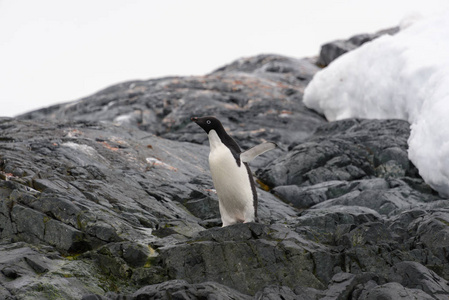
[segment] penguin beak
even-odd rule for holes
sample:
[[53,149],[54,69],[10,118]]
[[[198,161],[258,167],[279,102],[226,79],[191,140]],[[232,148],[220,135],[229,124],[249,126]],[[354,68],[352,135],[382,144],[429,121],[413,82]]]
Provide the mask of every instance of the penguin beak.
[[198,121],[198,118],[196,117],[191,117],[191,121],[196,122]]

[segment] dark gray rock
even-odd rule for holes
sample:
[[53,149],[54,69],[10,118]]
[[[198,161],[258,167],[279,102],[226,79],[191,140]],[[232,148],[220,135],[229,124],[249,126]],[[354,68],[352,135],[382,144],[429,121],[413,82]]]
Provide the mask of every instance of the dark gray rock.
[[[350,119],[330,123],[319,127],[313,136],[305,142],[298,145],[292,144],[289,152],[281,156],[257,173],[260,179],[266,184],[272,187],[286,185],[292,185],[305,186],[337,180],[354,181],[352,180],[378,178],[418,177],[416,168],[407,159],[407,141],[409,134],[409,125],[406,121],[394,120],[358,120]],[[386,163],[391,161],[398,167],[392,170]]]
[[312,240],[331,245],[337,245],[345,235],[356,228],[360,225],[381,220],[381,216],[376,212],[370,209],[355,206],[351,207],[341,206],[334,206],[329,209],[313,209],[304,211],[300,217],[290,222],[292,222],[296,232],[300,233]]
[[128,279],[130,278],[134,269],[144,267],[148,262],[152,254],[151,250],[148,246],[144,245],[127,242],[120,243],[110,243],[94,251],[83,254],[82,256],[93,260],[96,264],[103,272],[105,274],[119,278]]
[[[32,112],[16,119],[0,118],[0,299],[349,299],[371,299],[377,297],[430,297],[443,299],[448,296],[447,283],[449,276],[448,247],[449,201],[440,198],[423,180],[407,156],[408,122],[394,120],[348,120],[326,123],[323,117],[307,109],[302,102],[303,90],[318,69],[313,59],[296,59],[273,55],[262,55],[239,60],[202,77],[177,77],[122,83],[80,100]],[[276,141],[279,147],[255,160],[251,165],[256,175],[260,222],[221,227],[217,198],[208,169],[208,144],[206,135],[190,122],[191,115],[216,114],[244,150],[266,140]],[[368,37],[358,35],[350,42],[360,46]]]
[[293,299],[297,299],[299,298],[297,294],[292,290],[288,287],[282,286],[267,286],[257,293],[254,298],[260,300],[281,300],[283,299],[288,300]]
[[[190,77],[174,77],[143,81],[127,82],[110,87],[93,95],[72,103],[58,105],[21,115],[21,119],[36,119],[41,118],[59,120],[105,121],[141,129],[172,140],[206,143],[208,137],[190,122],[190,117],[194,115],[216,115],[244,150],[266,140],[271,140],[281,145],[287,145],[292,141],[301,141],[310,135],[317,126],[325,122],[323,117],[305,107],[302,101],[303,89],[319,69],[311,59],[295,59],[277,55],[261,55],[256,57],[238,60],[206,76]],[[269,160],[279,154],[280,150],[267,154]],[[267,162],[259,159],[253,163],[263,165]],[[108,140],[108,145],[114,145]]]
[[396,263],[392,268],[392,273],[391,277],[392,281],[397,282],[408,288],[415,289],[419,289],[428,294],[431,295],[437,299],[446,299],[449,294],[449,288],[448,281],[442,278],[435,273],[419,263],[407,261]]
[[383,215],[392,216],[404,211],[418,207],[430,209],[439,198],[435,192],[427,188],[413,165],[407,158],[407,140],[409,135],[408,122],[396,120],[354,120],[350,119],[331,123],[319,127],[316,133],[305,142],[296,146],[293,144],[290,151],[257,172],[259,179],[269,186],[274,187],[273,192],[284,201],[300,209],[309,208],[323,209],[339,206],[363,206],[374,210]]
[[278,186],[272,189],[273,193],[284,201],[298,208],[309,208],[315,205],[330,199],[333,199],[344,195],[354,191],[375,190],[384,190],[389,188],[389,183],[385,180],[381,178],[376,179],[351,181],[328,181],[309,186],[304,186],[300,187],[295,185]]
[[91,293],[103,293],[104,281],[95,268],[87,262],[69,259],[63,257],[51,247],[41,247],[37,250],[34,246],[21,242],[17,243],[6,243],[0,244],[0,296],[4,299],[80,299],[84,294]]
[[[236,74],[241,73],[254,74],[260,77],[267,79],[297,86],[307,84],[312,79],[314,75],[319,69],[314,60],[309,58],[299,59],[276,55],[259,55],[254,57],[242,58],[228,65],[222,67],[213,72],[213,74],[221,74],[232,73]],[[295,93],[294,89],[289,91],[285,93]]]
[[267,284],[282,285],[293,287],[299,285],[315,288],[322,289],[330,278],[333,268],[340,263],[339,255],[326,247],[307,240],[296,234],[284,226],[269,226],[260,224],[250,223],[208,230],[199,233],[197,237],[188,243],[159,248],[158,264],[168,271],[168,279],[184,279],[189,282],[198,283],[206,281],[212,281],[231,286],[242,293],[253,295]]
[[15,279],[19,277],[21,276],[17,273],[17,271],[11,268],[7,267],[6,267],[1,270],[1,271],[5,276],[11,279]]
[[325,67],[328,65],[334,60],[340,56],[357,48],[358,46],[349,41],[343,40],[338,40],[325,44],[321,46],[320,54],[318,62],[319,65]]
[[395,27],[389,29],[380,31],[373,34],[362,34],[356,35],[352,37],[347,40],[338,40],[327,43],[321,46],[321,49],[318,61],[318,64],[323,67],[327,66],[334,60],[340,56],[355,49],[359,47],[365,43],[373,40],[385,34],[393,35],[399,31],[399,27]]
[[147,286],[137,291],[133,294],[131,299],[141,300],[148,299],[159,299],[163,300],[176,299],[192,300],[197,299],[216,299],[225,300],[250,299],[252,298],[215,282],[206,282],[198,284],[190,284],[183,280],[174,280],[155,285]]
[[366,223],[356,227],[356,228],[338,238],[337,243],[343,245],[348,248],[367,245],[378,245],[382,243],[390,243],[393,239],[393,234],[386,226],[383,222],[373,222],[369,223]]
[[[77,123],[60,126],[59,136],[53,134],[53,140],[47,141],[55,150],[46,156],[30,155],[26,142],[18,141],[14,144],[12,149],[4,152],[4,163],[16,162],[23,170],[33,169],[42,164],[48,168],[55,168],[51,174],[42,169],[39,177],[46,177],[60,183],[57,187],[45,187],[41,192],[25,185],[14,178],[2,187],[4,192],[12,203],[1,207],[6,229],[1,232],[3,238],[18,236],[22,239],[30,242],[41,241],[50,244],[57,244],[62,250],[82,252],[108,242],[118,242],[124,239],[141,238],[146,234],[132,226],[154,226],[159,218],[174,219],[183,215],[187,222],[198,220],[177,204],[163,199],[187,197],[193,190],[203,190],[194,184],[189,184],[190,179],[208,166],[203,158],[208,156],[205,148],[195,146],[192,152],[196,153],[198,160],[183,161],[182,156],[175,154],[176,149],[183,152],[186,148],[169,141],[171,145],[143,132],[135,131],[140,137],[134,137],[126,130],[116,127],[115,135],[111,132],[111,140],[122,143],[122,148],[114,147],[104,140],[98,140],[106,128],[99,125],[95,128],[83,123]],[[32,124],[19,122],[9,127],[21,130],[23,135],[33,134],[35,139],[47,139],[41,123]],[[162,184],[170,173],[178,175],[167,191],[154,189]],[[67,137],[72,131],[84,137],[77,144]],[[140,147],[130,148],[134,140],[141,140]],[[70,173],[76,165],[78,170],[84,169],[85,172]],[[148,161],[155,156],[159,157],[155,163],[151,165]],[[123,165],[112,169],[112,164]],[[194,146],[185,142],[185,147]],[[46,126],[56,126],[48,122]],[[134,216],[131,220],[130,213]]]
[[423,207],[424,208],[428,206],[428,202],[437,200],[436,196],[429,194],[424,194],[412,189],[408,185],[382,190],[375,189],[371,190],[355,190],[340,197],[321,202],[312,208],[329,208],[335,206],[361,206],[370,208],[382,215],[389,216],[395,215],[401,212],[415,208]]
[[196,284],[190,284],[184,280],[171,280],[158,284],[148,285],[138,290],[131,295],[120,295],[112,293],[109,293],[104,296],[94,294],[86,295],[81,299],[86,300],[157,300],[169,300],[173,299],[186,300],[207,299],[228,300],[249,300],[254,298],[247,295],[242,294],[228,287],[215,282],[207,282]]
[[432,249],[436,252],[446,253],[448,249],[449,245],[449,240],[448,238],[449,230],[448,226],[449,222],[449,210],[444,209],[437,211],[431,211],[421,218],[417,219],[414,223],[408,225],[412,228],[416,230],[416,234],[420,242],[428,248]]
[[[91,270],[88,274],[126,291],[129,283],[137,287],[145,284],[162,282],[168,278],[167,271],[151,261],[159,254],[154,249],[185,241],[205,229],[201,224],[212,217],[218,217],[217,200],[210,178],[206,173],[208,148],[201,145],[162,139],[136,129],[86,122],[57,123],[45,121],[21,121],[6,118],[1,125],[16,138],[1,146],[4,151],[1,163],[2,170],[23,170],[15,174],[3,172],[4,176],[0,183],[0,190],[5,199],[0,206],[1,238],[25,241],[40,246],[52,246],[66,256],[82,254],[75,259],[91,265]],[[297,212],[266,191],[260,190],[260,220],[268,223],[297,216]],[[53,270],[54,260],[42,265],[40,260],[22,258],[35,273],[46,274]],[[85,290],[90,284],[82,282],[77,289]],[[6,269],[5,273],[12,277],[13,271]],[[163,229],[168,232],[157,235]],[[192,205],[202,202],[206,205]],[[146,247],[150,243],[154,248]]]
[[419,289],[412,289],[406,288],[400,284],[395,282],[390,282],[385,284],[377,286],[367,291],[363,291],[357,299],[362,300],[375,300],[379,299],[392,300],[400,299],[409,300],[427,300],[436,299]]
[[254,299],[261,300],[315,300],[320,299],[324,296],[323,291],[318,290],[311,288],[306,288],[299,286],[293,289],[285,286],[266,286],[254,296]]
[[329,284],[329,286],[325,293],[324,297],[320,299],[329,300],[333,299],[338,300],[349,299],[354,289],[357,285],[363,284],[376,278],[376,275],[369,273],[364,273],[356,275],[348,273],[336,273],[333,277]]
[[105,300],[109,298],[107,297],[106,297],[99,295],[91,294],[89,295],[84,295],[82,299],[83,300]]
[[41,274],[49,271],[47,264],[46,265],[45,261],[39,259],[27,257],[24,257],[25,260],[28,264],[36,273]]

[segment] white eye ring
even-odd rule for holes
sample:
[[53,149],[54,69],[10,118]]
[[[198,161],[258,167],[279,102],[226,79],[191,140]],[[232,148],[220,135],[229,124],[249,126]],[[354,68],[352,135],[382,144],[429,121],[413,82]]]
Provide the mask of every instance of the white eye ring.
[[207,119],[206,124],[211,124],[211,122],[212,121],[208,120]]

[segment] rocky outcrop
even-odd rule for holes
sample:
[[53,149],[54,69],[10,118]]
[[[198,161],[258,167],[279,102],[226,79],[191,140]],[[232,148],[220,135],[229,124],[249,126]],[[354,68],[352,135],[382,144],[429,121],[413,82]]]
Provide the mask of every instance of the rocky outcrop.
[[190,116],[216,115],[239,141],[241,147],[247,148],[269,138],[275,142],[288,145],[293,141],[302,141],[312,133],[316,127],[324,122],[324,118],[306,108],[301,100],[305,86],[319,69],[311,59],[296,59],[272,55],[262,55],[237,61],[221,68],[206,76],[181,78],[177,77],[128,82],[113,86],[91,96],[71,103],[58,105],[22,115],[20,119],[39,119],[95,121],[107,121],[119,125],[137,128],[171,140],[204,143],[207,137],[190,123]]
[[[408,123],[396,120],[346,120],[330,123],[302,104],[302,91],[318,69],[313,60],[263,55],[236,61],[206,76],[138,81],[119,84],[79,101],[39,110],[14,119],[0,119],[0,298],[9,299],[301,299],[377,299],[382,296],[397,299],[445,299],[448,295],[449,263],[447,259],[448,246],[449,202],[441,198],[420,178],[419,173],[407,157]],[[209,175],[207,159],[209,149],[205,134],[189,121],[190,116],[216,115],[244,149],[266,140],[276,141],[279,147],[257,159],[252,165],[258,184],[260,222],[221,227],[218,210],[218,201]]]
[[318,64],[323,67],[327,66],[334,60],[340,56],[359,47],[365,43],[373,40],[385,34],[392,35],[396,34],[401,29],[398,27],[394,27],[388,29],[379,31],[375,33],[369,34],[360,34],[353,36],[347,40],[336,40],[325,44],[321,46],[320,54],[318,60]]

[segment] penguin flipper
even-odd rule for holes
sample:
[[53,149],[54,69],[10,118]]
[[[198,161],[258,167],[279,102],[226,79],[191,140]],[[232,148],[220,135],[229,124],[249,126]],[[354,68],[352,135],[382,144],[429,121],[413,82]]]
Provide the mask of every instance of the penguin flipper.
[[267,142],[255,146],[240,154],[240,159],[244,162],[249,162],[251,161],[258,156],[264,153],[277,147],[277,144],[276,144],[272,142]]

